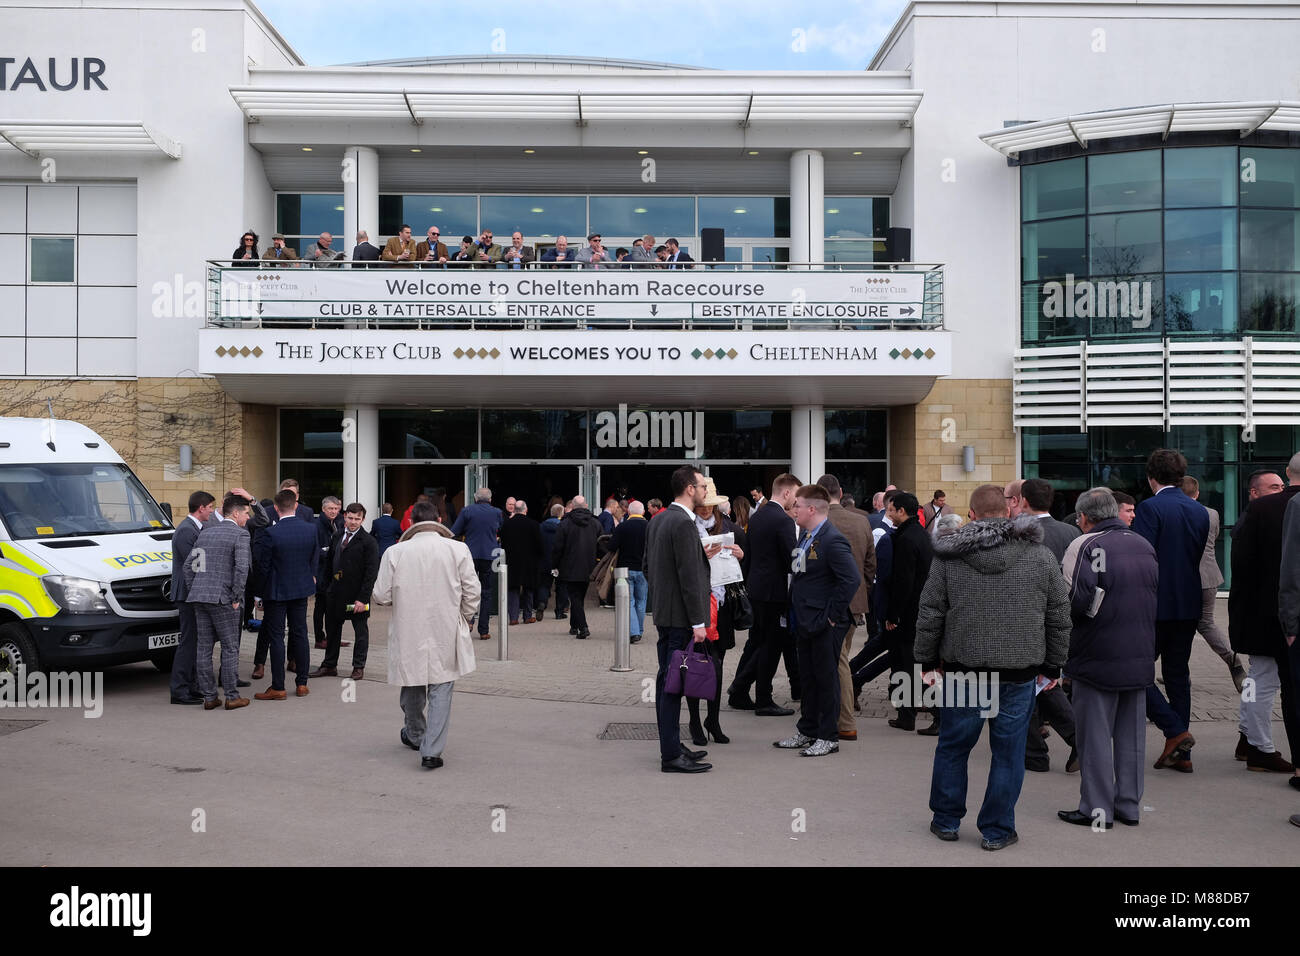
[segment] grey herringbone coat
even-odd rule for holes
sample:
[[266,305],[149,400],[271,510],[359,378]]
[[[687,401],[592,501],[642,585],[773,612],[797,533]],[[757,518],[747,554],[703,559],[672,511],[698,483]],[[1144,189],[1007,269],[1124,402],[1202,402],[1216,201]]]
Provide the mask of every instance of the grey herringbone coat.
[[1041,669],[1050,675],[1057,674],[1068,653],[1071,623],[1068,589],[1058,562],[1042,543],[1042,530],[1035,516],[1020,519],[992,518],[975,521],[934,542],[934,559],[922,594],[916,628],[915,659],[926,666],[942,661],[979,669],[1004,670]]

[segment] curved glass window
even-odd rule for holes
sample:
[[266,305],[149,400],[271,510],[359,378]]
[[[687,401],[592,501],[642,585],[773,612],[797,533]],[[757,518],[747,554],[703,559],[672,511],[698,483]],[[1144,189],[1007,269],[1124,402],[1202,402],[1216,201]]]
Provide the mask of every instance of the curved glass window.
[[1024,344],[1059,345],[1093,337],[1100,341],[1149,341],[1163,337],[1233,338],[1242,335],[1296,335],[1300,283],[1300,149],[1221,146],[1132,151],[1050,161],[1021,168],[1021,339]]
[[[430,226],[438,225],[442,241],[450,247],[465,235],[478,236],[478,201],[477,196],[417,194],[381,195],[379,199],[379,236],[386,237],[396,235],[403,223],[409,225],[415,238],[423,240]],[[372,242],[376,242],[378,237],[371,235]]]

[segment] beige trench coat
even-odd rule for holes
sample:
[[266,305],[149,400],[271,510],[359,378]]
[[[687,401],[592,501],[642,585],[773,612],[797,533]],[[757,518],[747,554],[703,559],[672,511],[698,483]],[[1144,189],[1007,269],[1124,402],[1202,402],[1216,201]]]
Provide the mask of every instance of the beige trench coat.
[[450,531],[438,522],[422,522],[411,526],[397,543],[385,550],[372,595],[373,603],[393,606],[388,645],[388,683],[403,686],[421,686],[451,682],[474,671],[476,665],[469,624],[479,607],[480,585],[467,544],[452,540]]

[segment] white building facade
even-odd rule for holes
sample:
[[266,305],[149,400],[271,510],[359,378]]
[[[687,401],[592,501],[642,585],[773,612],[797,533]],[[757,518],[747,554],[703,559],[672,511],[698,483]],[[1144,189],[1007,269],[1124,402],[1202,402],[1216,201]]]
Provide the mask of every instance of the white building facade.
[[[861,497],[891,482],[961,504],[976,484],[1038,474],[1057,484],[1062,509],[1093,483],[1140,491],[1140,461],[1159,444],[1183,448],[1211,503],[1234,519],[1245,474],[1286,459],[1300,444],[1295,309],[1300,262],[1300,94],[1293,66],[1300,16],[1293,4],[913,2],[865,72],[727,72],[618,61],[491,57],[307,67],[253,5],[236,2],[58,10],[7,2],[0,116],[0,288],[0,365],[11,415],[46,408],[99,425],[161,498],[179,501],[193,486],[243,484],[264,493],[292,474],[310,499],[330,492],[374,506],[442,487],[452,499],[482,483],[531,498],[619,492],[663,498],[672,466],[695,460],[734,496],[788,469],[807,480],[831,470]],[[677,240],[700,265],[690,270],[232,267],[231,253],[246,228],[307,253],[323,230],[347,253],[359,228],[380,248],[406,223],[418,242],[434,226],[451,252],[486,229],[504,246],[515,229],[536,253],[598,233],[611,251],[647,233]],[[638,412],[666,424],[662,442],[637,433]],[[195,450],[191,472],[180,472],[180,445]]]

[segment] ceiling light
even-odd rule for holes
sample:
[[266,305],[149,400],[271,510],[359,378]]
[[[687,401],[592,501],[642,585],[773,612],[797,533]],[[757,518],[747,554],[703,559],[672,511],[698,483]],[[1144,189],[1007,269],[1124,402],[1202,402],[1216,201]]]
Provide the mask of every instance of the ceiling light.
[[759,155],[759,151],[755,150],[750,150],[749,152],[748,150],[748,155],[754,156]]
[[747,210],[744,208],[734,208],[732,213],[739,214],[746,214]]
[[313,148],[308,146],[303,146],[301,150],[306,152],[310,152],[314,149]]
[[334,207],[335,212],[336,211],[345,211],[345,207],[341,205],[339,205]]
[[526,154],[534,154],[536,150],[529,148],[531,149],[525,149],[522,151]]
[[837,214],[841,211],[836,208],[830,208],[825,210],[826,214],[830,215]]
[[646,155],[648,154],[648,150],[638,150],[637,153],[639,155]]
[[857,150],[852,152],[852,155],[857,156],[859,156],[863,154],[863,150]]
[[430,211],[439,213],[443,212],[443,207],[430,207]]
[[637,207],[633,210],[635,214],[645,214],[648,210],[644,207]]
[[411,153],[418,154],[422,152],[422,149],[418,148],[411,148],[410,151]]
[[544,208],[540,207],[532,207],[530,210],[531,213],[536,214],[540,214],[544,212]]

